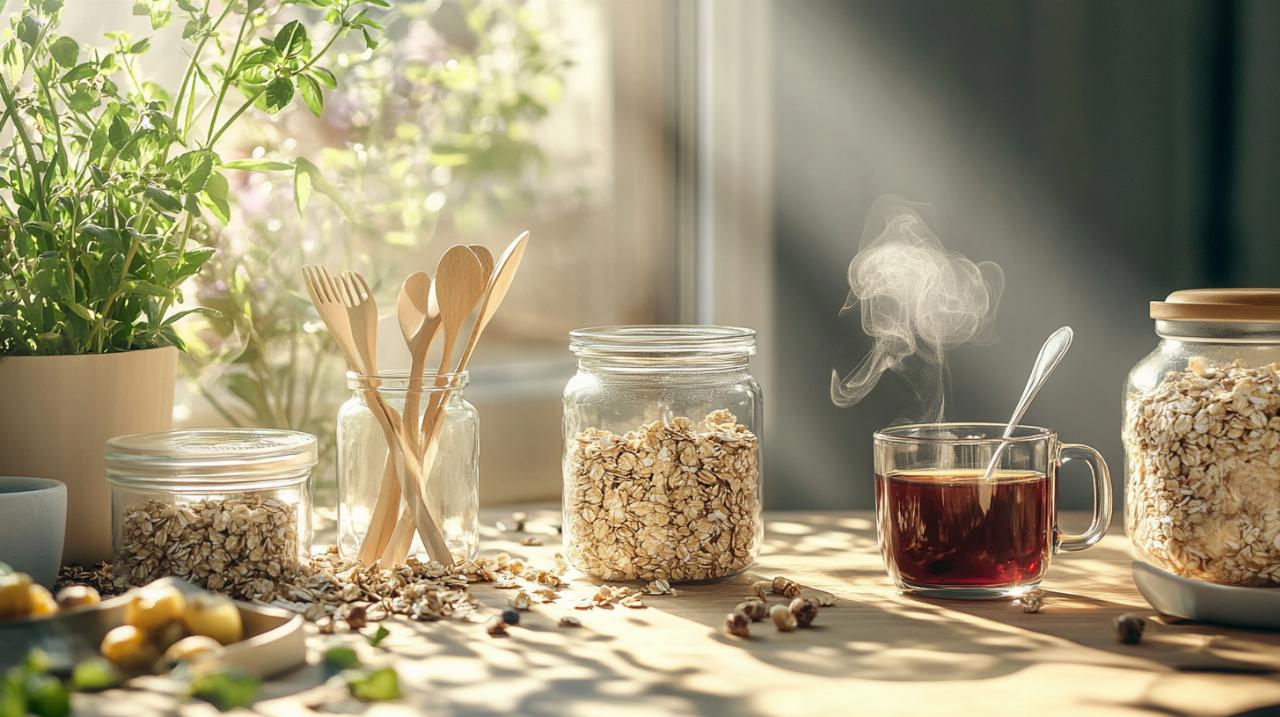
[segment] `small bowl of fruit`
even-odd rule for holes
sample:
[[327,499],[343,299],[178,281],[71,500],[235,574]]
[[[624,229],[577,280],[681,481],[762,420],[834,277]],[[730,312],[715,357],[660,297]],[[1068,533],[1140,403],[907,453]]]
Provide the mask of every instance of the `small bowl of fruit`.
[[95,589],[85,586],[68,586],[54,595],[21,573],[0,575],[0,670],[20,663],[33,650],[40,650],[52,661],[52,671],[71,671],[79,661],[101,656],[126,675],[163,673],[182,663],[197,671],[229,669],[257,677],[265,677],[297,667],[305,662],[305,639],[302,616],[285,610],[235,601],[176,578],[165,578],[113,598],[101,599]]

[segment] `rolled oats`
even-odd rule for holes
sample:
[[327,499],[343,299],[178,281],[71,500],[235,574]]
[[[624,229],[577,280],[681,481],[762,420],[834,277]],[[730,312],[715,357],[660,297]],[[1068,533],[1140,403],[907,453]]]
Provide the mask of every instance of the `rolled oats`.
[[620,435],[591,427],[572,437],[566,457],[566,550],[569,561],[583,572],[604,580],[692,581],[722,578],[742,571],[754,561],[760,537],[760,486],[757,437],[727,410],[717,410],[697,423],[685,416],[651,423]]
[[1134,546],[1155,564],[1183,576],[1237,585],[1280,586],[1280,364],[1252,367],[1238,360],[1228,367],[1213,366],[1202,357],[1192,357],[1186,370],[1169,372],[1150,390],[1131,393],[1127,398],[1124,431],[1127,470],[1125,523]]
[[114,567],[116,580],[128,586],[142,586],[162,577],[176,576],[208,589],[247,599],[270,590],[277,582],[290,580],[298,574],[301,549],[298,532],[297,506],[260,494],[249,493],[220,499],[212,499],[183,503],[149,499],[125,510],[119,534]]

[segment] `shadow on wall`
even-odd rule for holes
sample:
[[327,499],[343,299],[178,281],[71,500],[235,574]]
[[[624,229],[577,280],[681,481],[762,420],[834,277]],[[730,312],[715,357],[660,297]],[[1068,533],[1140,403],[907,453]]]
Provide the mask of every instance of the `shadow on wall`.
[[[1241,194],[1224,228],[1206,222],[1215,199],[1221,138],[1209,131],[1222,91],[1221,2],[1042,3],[846,2],[774,3],[775,109],[776,361],[787,368],[768,389],[770,435],[766,454],[770,508],[867,507],[872,503],[871,432],[903,416],[910,395],[887,378],[866,400],[848,411],[834,408],[827,391],[836,354],[857,357],[868,349],[855,316],[837,317],[848,291],[844,275],[872,201],[889,192],[934,205],[931,227],[948,249],[1003,266],[1007,280],[993,345],[960,348],[949,354],[948,420],[1007,420],[1041,342],[1056,326],[1071,325],[1077,334],[1072,351],[1041,394],[1025,422],[1057,429],[1064,440],[1091,444],[1105,453],[1119,497],[1123,475],[1120,423],[1121,389],[1129,368],[1156,345],[1146,303],[1175,289],[1209,284],[1274,283],[1280,274],[1280,251],[1258,239],[1280,220],[1280,208],[1256,202],[1257,186],[1275,186],[1280,156],[1280,113],[1255,79],[1270,51],[1249,27],[1268,16],[1280,21],[1280,7],[1241,2],[1236,54],[1228,53],[1242,132],[1233,145],[1246,162],[1228,163]],[[1069,508],[1088,507],[1089,482],[1068,467],[1060,499]],[[1214,280],[1206,254],[1229,251],[1234,274]],[[1275,159],[1263,167],[1254,152]]]

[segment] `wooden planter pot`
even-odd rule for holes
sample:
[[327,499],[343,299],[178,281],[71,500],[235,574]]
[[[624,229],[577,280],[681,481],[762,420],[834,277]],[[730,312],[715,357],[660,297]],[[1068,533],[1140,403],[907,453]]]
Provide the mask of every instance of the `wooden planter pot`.
[[111,494],[104,473],[104,444],[109,438],[123,434],[170,430],[178,351],[173,347],[96,355],[0,357],[0,475],[52,478],[67,484],[66,538],[62,562],[88,565],[111,558]]

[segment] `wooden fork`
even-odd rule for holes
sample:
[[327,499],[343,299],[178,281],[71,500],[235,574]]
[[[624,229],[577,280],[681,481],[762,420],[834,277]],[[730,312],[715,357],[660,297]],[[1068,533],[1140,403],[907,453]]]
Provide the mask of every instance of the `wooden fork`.
[[[366,401],[376,403],[378,407],[370,406],[383,429],[390,450],[399,450],[400,456],[398,476],[401,496],[413,514],[417,529],[427,547],[430,558],[446,565],[452,563],[452,557],[445,541],[423,498],[421,471],[413,444],[404,433],[402,419],[387,404],[375,386],[366,390]],[[377,309],[367,282],[358,272],[345,272],[338,283],[338,295],[342,298],[354,334],[356,350],[364,360],[366,377],[376,370],[376,337]],[[370,530],[390,531],[393,526],[370,526]]]

